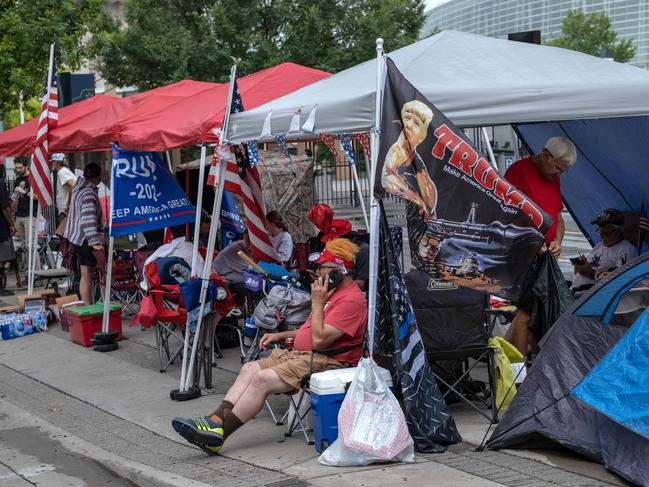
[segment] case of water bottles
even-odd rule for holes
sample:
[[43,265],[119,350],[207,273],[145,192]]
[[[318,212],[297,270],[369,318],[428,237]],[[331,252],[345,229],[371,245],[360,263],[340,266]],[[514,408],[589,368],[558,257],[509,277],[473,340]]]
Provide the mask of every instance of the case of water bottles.
[[0,334],[3,340],[8,340],[21,337],[35,333],[47,330],[47,315],[44,309],[27,313],[8,313],[0,316]]

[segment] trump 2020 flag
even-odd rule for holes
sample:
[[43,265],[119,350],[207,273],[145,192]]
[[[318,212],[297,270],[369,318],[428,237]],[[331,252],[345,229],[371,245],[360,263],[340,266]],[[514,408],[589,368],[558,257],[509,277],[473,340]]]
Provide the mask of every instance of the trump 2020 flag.
[[195,216],[195,209],[173,175],[157,153],[128,151],[113,145],[112,156],[111,189],[111,236],[116,236],[176,226],[194,222]]
[[381,198],[385,191],[408,201],[407,223],[413,263],[434,277],[514,300],[520,296],[524,287],[526,274],[536,253],[543,243],[545,233],[552,220],[525,195],[499,176],[491,166],[472,145],[469,139],[403,77],[391,60],[387,59],[387,74],[383,101],[381,131],[376,178],[375,194]]
[[221,216],[222,244],[223,248],[231,243],[240,239],[245,229],[245,225],[234,197],[232,193],[224,190],[221,205]]
[[426,453],[443,452],[449,444],[459,443],[461,439],[456,426],[427,361],[425,349],[415,318],[408,292],[399,267],[397,255],[390,234],[382,203],[380,203],[381,216],[379,234],[379,269],[377,281],[377,294],[375,351],[392,355],[404,399],[406,421],[417,451]]

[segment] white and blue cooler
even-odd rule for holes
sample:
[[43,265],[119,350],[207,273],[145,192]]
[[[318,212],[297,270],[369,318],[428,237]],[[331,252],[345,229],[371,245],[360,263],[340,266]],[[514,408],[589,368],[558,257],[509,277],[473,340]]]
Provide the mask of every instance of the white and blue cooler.
[[[310,381],[310,394],[312,425],[314,433],[315,448],[320,453],[335,441],[338,435],[338,415],[347,390],[352,381],[357,368],[343,368],[312,374]],[[392,378],[388,370],[379,368],[388,386],[393,390]]]

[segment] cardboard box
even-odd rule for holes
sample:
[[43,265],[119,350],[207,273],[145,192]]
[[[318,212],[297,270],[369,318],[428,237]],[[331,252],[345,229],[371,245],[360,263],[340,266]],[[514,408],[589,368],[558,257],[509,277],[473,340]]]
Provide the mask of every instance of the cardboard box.
[[76,293],[71,295],[60,297],[55,298],[55,302],[50,308],[54,314],[57,321],[61,321],[62,327],[63,329],[67,330],[67,328],[61,319],[62,315],[62,311],[65,307],[70,306],[83,305],[83,303],[80,299]]
[[58,292],[51,289],[47,289],[43,290],[39,290],[35,291],[30,295],[24,294],[18,296],[19,309],[24,309],[25,301],[32,300],[45,299],[45,306],[48,307],[56,303],[56,299],[59,295]]

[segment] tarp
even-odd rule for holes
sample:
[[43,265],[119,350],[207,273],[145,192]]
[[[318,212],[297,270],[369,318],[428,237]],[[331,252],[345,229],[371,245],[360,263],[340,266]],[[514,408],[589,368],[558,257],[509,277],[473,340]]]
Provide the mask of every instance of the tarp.
[[[539,448],[548,446],[555,442],[605,464],[607,468],[640,485],[649,485],[649,439],[643,434],[649,394],[646,387],[648,352],[634,340],[645,328],[646,313],[637,320],[629,332],[628,327],[616,324],[614,312],[628,290],[649,278],[649,256],[645,255],[633,260],[583,295],[555,324],[540,344],[541,349],[517,394],[487,444],[488,448]],[[592,388],[593,380],[602,385],[597,401]],[[636,413],[632,419],[627,414],[631,408]],[[624,389],[625,396],[615,395]],[[608,383],[609,387],[603,386],[602,379]],[[583,399],[592,400],[592,406]],[[632,379],[642,377],[641,381]]]
[[[219,134],[215,130],[221,125],[228,94],[228,84],[211,83],[188,80],[178,82],[125,98],[113,98],[100,95],[59,110],[59,125],[50,132],[50,152],[79,152],[104,149],[108,150],[114,141],[124,148],[141,151],[160,151],[205,142],[216,142]],[[329,76],[326,72],[290,63],[284,63],[238,79],[238,85],[247,107],[255,107]],[[37,121],[32,121],[0,134],[0,155],[28,155],[32,153]]]
[[[228,83],[210,89],[158,111],[151,111],[138,117],[132,117],[119,129],[117,139],[121,147],[137,150],[159,150],[196,144],[203,142],[218,142],[218,130],[222,122],[228,94]],[[323,71],[302,66],[292,63],[284,63],[238,79],[237,84],[246,109],[253,108],[285,95],[305,86],[330,76],[330,74]]]
[[[619,117],[649,114],[649,71],[637,67],[609,61],[574,51],[491,38],[469,33],[446,31],[390,53],[397,67],[416,88],[457,126],[481,126],[528,122]],[[301,125],[305,122],[312,109],[317,106],[314,131],[318,133],[347,133],[368,131],[374,127],[374,100],[376,81],[376,60],[371,60],[336,74],[331,77],[253,110],[232,116],[227,139],[232,142],[259,139],[266,116],[272,108],[271,126],[273,134],[288,133],[291,120],[296,110],[301,110]],[[297,132],[289,135],[308,137],[313,134]]]
[[[519,125],[515,128],[532,153],[539,153],[549,137],[558,135],[567,137],[575,143],[578,151],[576,164],[561,177],[562,195],[566,206],[592,244],[597,243],[600,239],[596,226],[588,223],[605,208],[616,208],[622,211],[639,211],[643,202],[649,201],[649,165],[646,160],[646,155],[649,151],[649,145],[647,137],[649,133],[649,116],[525,124]],[[643,105],[643,100],[639,100],[639,105]]]

